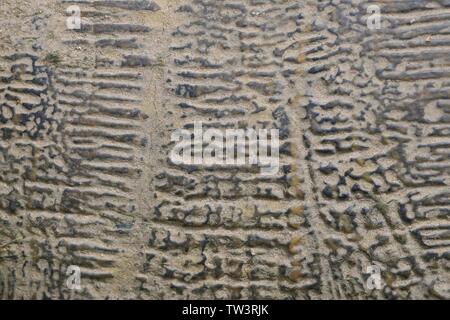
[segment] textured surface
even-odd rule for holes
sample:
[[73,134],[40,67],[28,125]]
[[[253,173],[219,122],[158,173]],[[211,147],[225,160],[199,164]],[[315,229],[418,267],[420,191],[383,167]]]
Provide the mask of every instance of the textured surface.
[[[450,299],[450,0],[381,1],[208,0],[104,1],[96,0],[2,0],[0,18],[0,299],[138,298],[143,299],[332,299]],[[197,121],[214,128],[279,128],[281,172],[275,177],[261,176],[258,169],[247,167],[223,168],[174,165],[169,159],[172,130],[191,127]],[[82,30],[67,30],[65,9],[71,5],[81,6]],[[381,266],[383,289],[367,290],[367,266]],[[70,290],[66,285],[66,269],[73,264],[81,268],[81,290]],[[381,7],[381,30],[367,28],[367,7],[373,3]]]

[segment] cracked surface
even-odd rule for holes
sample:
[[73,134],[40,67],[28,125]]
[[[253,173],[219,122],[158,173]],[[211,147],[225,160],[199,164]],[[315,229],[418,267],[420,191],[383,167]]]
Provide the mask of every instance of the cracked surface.
[[[0,298],[5,299],[369,299],[450,299],[450,37],[450,2],[446,0],[385,1],[203,0],[108,1],[92,0],[2,0],[0,18]],[[280,172],[274,177],[261,176],[258,167],[225,168],[176,165],[169,160],[172,131],[182,128],[190,129],[197,120],[212,128],[272,128],[280,130]],[[65,9],[72,4],[81,7],[82,29],[67,30]],[[367,266],[379,265],[384,287],[380,290],[367,290]],[[81,290],[68,290],[66,270],[71,264],[81,267]],[[381,9],[381,30],[367,28],[367,6],[377,4]]]

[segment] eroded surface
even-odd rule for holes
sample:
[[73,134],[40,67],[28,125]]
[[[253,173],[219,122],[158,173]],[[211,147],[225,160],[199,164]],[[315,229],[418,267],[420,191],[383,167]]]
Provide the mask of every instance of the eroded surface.
[[[107,1],[3,0],[0,27],[0,295],[4,299],[38,298],[245,299],[264,299],[450,298],[450,134],[449,1],[291,1],[287,0],[155,1]],[[214,128],[279,128],[281,168],[276,177],[263,177],[257,167],[215,168],[177,166],[169,160],[172,130],[191,127],[197,121]],[[82,9],[82,29],[77,31],[67,30],[65,9],[74,4]],[[73,264],[82,267],[82,290],[70,290],[66,284],[66,269]],[[375,264],[382,268],[383,289],[367,290],[367,267]],[[382,12],[381,30],[367,28],[367,5],[379,4]]]

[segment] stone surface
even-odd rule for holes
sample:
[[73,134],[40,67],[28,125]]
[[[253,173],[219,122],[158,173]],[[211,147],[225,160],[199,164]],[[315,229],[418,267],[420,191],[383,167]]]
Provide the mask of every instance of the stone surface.
[[[5,299],[264,299],[450,299],[450,2],[446,0],[385,1],[211,0],[100,1],[2,0],[0,14],[0,298]],[[172,131],[192,127],[195,120],[216,128],[278,128],[281,141],[281,170],[277,176],[268,178],[249,167],[224,168],[182,167],[169,161]],[[82,29],[66,29],[67,8],[73,4],[81,7]],[[381,28],[373,31],[367,27],[367,6],[377,4],[381,9]],[[379,290],[368,290],[368,266],[379,265],[384,286]],[[70,265],[81,267],[81,290],[68,289],[66,272]]]

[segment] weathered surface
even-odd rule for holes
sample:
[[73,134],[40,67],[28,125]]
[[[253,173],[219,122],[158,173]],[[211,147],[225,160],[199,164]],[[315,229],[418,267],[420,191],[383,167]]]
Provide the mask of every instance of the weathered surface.
[[[450,1],[305,1],[291,0],[97,1],[3,0],[0,26],[0,297],[4,299],[36,298],[243,299],[365,299],[450,298],[450,37]],[[169,159],[172,130],[191,127],[197,121],[214,128],[279,128],[281,169],[276,177],[264,177],[254,167],[216,168],[175,166]],[[67,30],[65,8],[75,4],[82,8],[82,30]],[[367,266],[380,265],[384,284],[382,290],[367,290]],[[68,289],[66,269],[73,264],[82,269],[82,290]],[[378,4],[382,12],[381,30],[367,28],[367,5]]]

